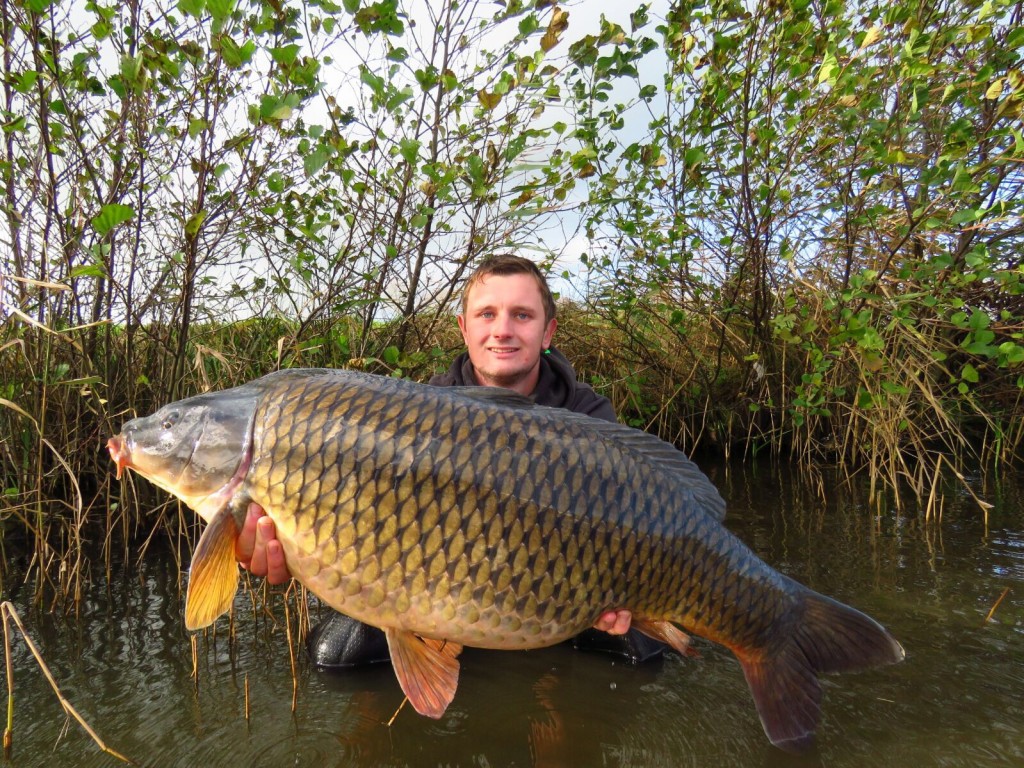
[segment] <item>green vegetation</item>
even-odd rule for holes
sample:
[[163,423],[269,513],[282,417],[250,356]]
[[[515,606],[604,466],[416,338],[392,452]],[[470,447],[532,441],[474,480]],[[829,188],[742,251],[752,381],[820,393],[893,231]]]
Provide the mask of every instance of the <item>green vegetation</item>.
[[1022,297],[1024,30],[1021,2],[683,2],[625,7],[620,18],[591,18],[593,5],[412,3],[200,0],[109,5],[91,0],[18,0],[0,9],[3,54],[0,247],[0,542],[5,562],[25,553],[39,585],[74,596],[90,543],[103,543],[106,558],[158,529],[187,540],[196,522],[166,505],[153,515],[151,490],[115,483],[103,446],[124,419],[195,391],[228,386],[285,366],[351,366],[423,380],[447,365],[460,344],[451,318],[463,278],[482,255],[511,249],[549,264],[565,295],[558,343],[628,421],[694,451],[838,463],[881,489],[907,483],[924,498],[941,468],[999,470],[1019,459],[1024,438],[1024,301]]

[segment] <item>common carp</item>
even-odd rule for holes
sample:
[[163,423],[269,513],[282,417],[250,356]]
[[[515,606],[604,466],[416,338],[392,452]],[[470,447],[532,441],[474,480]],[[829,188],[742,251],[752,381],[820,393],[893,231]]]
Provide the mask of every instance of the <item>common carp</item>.
[[107,444],[119,474],[128,467],[179,498],[208,522],[192,558],[185,610],[188,629],[207,627],[231,607],[240,576],[233,549],[250,500],[261,505],[273,520],[291,574],[334,609],[384,630],[400,686],[417,712],[438,719],[456,694],[461,647],[524,649],[551,645],[576,635],[610,609],[630,609],[635,627],[686,654],[691,632],[730,648],[741,664],[766,733],[774,745],[796,751],[812,744],[823,695],[816,675],[898,662],[905,651],[885,629],[865,614],[810,590],[768,566],[722,525],[725,504],[714,485],[684,454],[651,434],[558,409],[545,408],[509,391],[490,387],[440,388],[346,370],[295,369],[273,373],[239,387],[187,398],[130,422]]

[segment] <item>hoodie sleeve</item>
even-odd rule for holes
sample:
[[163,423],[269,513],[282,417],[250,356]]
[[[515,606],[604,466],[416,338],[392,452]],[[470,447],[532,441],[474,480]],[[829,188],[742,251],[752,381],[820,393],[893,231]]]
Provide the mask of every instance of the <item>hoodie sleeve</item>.
[[556,347],[552,346],[541,360],[541,375],[536,394],[537,403],[565,408],[572,411],[611,422],[617,422],[617,417],[610,400],[599,394],[589,385],[578,381],[575,371],[570,362]]
[[589,385],[577,381],[572,400],[569,405],[569,410],[611,422],[618,422],[617,416],[609,399],[595,392]]

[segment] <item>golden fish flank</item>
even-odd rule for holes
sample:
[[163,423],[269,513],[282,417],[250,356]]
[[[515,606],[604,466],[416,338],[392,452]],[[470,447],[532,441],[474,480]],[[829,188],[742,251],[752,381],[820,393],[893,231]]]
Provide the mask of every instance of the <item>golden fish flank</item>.
[[[682,453],[641,431],[543,407],[493,388],[439,389],[349,371],[281,371],[232,390],[190,398],[128,423],[108,445],[119,470],[128,467],[174,493],[210,520],[193,556],[186,607],[186,626],[205,627],[229,608],[239,578],[232,547],[246,504],[256,500],[274,520],[291,572],[330,606],[385,630],[399,683],[418,712],[440,718],[455,694],[461,645],[501,648],[543,647],[576,634],[609,608],[631,609],[636,627],[685,654],[689,639],[678,626],[731,648],[740,663],[771,742],[788,749],[805,748],[813,739],[822,694],[816,675],[899,661],[904,651],[873,619],[798,584],[773,570],[723,527],[724,504],[712,484]],[[184,466],[190,467],[188,488],[178,484]]]

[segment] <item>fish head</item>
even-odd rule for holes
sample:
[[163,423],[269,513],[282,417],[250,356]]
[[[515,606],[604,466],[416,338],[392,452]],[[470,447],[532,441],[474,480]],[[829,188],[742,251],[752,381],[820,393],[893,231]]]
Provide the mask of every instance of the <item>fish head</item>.
[[108,441],[107,448],[117,467],[117,478],[127,468],[146,478],[152,483],[176,496],[208,521],[229,499],[248,471],[251,455],[252,428],[257,402],[256,394],[241,388],[188,398],[166,405],[151,415],[134,419],[124,424],[120,433]]

